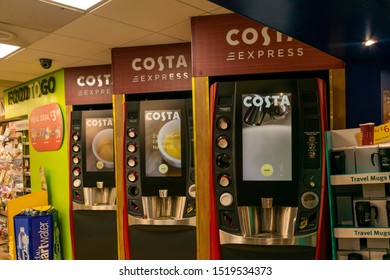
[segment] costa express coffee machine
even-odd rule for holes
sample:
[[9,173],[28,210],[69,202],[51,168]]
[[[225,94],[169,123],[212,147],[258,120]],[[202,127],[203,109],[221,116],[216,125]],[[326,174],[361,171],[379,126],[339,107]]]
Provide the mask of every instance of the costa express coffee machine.
[[324,86],[323,80],[311,79],[300,79],[259,80],[215,83],[211,88],[212,124],[212,147],[213,187],[211,195],[215,204],[217,230],[216,239],[220,246],[211,246],[213,259],[317,259],[320,241],[319,229],[321,225],[322,205],[322,198],[324,191],[324,178],[323,117],[321,100]]
[[70,157],[71,195],[72,204],[71,211],[71,227],[74,258],[78,260],[113,260],[118,259],[116,213],[116,193],[114,171],[114,162],[113,125],[112,110],[84,110],[71,112],[71,153]]
[[125,142],[126,164],[126,178],[129,244],[126,254],[128,259],[174,259],[196,259],[196,232],[195,185],[193,163],[192,102],[189,97],[175,99],[147,100],[126,101],[126,129],[127,133]]

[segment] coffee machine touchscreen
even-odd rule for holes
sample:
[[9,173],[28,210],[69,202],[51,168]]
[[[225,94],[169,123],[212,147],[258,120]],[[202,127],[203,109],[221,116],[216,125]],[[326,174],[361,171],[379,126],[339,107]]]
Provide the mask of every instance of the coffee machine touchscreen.
[[86,158],[86,171],[91,172],[106,171],[113,170],[114,166],[113,143],[113,123],[112,118],[85,118],[85,124]]
[[283,181],[292,181],[292,131],[291,127],[292,123],[291,112],[291,93],[259,94],[242,94],[242,133],[243,181],[270,181],[274,180]]
[[174,177],[181,176],[181,163],[182,159],[181,146],[181,127],[180,110],[172,110],[168,111],[164,110],[145,110],[145,175],[148,177]]

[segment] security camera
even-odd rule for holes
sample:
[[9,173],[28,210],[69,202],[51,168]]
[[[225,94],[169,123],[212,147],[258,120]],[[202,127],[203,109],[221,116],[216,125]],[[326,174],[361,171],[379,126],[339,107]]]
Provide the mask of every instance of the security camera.
[[47,69],[49,69],[50,68],[52,64],[52,60],[47,58],[40,58],[39,60],[42,67],[42,68]]

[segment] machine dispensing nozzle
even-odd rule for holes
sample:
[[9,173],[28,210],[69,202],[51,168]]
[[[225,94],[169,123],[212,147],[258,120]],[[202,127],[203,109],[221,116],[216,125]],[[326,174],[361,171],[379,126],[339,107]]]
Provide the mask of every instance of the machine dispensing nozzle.
[[159,189],[159,197],[162,198],[166,198],[168,195],[168,190],[166,189]]
[[103,189],[103,182],[96,182],[96,187],[99,189]]
[[272,208],[273,200],[273,198],[261,198],[261,202],[262,208]]

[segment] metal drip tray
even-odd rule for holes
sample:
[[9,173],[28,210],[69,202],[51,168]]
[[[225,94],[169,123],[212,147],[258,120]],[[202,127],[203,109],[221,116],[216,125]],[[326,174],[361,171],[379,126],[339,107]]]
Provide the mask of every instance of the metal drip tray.
[[278,234],[274,233],[264,232],[266,233],[261,233],[253,235],[250,237],[257,238],[264,238],[268,239],[269,237],[269,239],[274,238],[282,238],[284,237]]
[[290,237],[284,237],[280,235],[273,233],[262,233],[250,236],[245,236],[232,234],[219,230],[220,242],[222,244],[240,244],[263,245],[299,245],[315,247],[317,239],[317,232],[305,235],[294,236]]
[[134,225],[179,225],[196,226],[196,217],[185,218],[183,219],[179,219],[172,217],[162,217],[150,219],[141,217],[137,217],[129,215],[128,216],[128,224],[129,226]]

